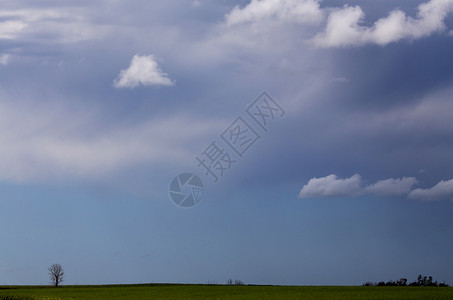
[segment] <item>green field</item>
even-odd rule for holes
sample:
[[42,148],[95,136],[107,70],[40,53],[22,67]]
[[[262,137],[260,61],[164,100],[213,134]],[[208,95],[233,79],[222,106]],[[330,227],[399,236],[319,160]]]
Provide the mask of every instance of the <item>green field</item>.
[[148,285],[74,286],[63,286],[58,288],[29,286],[8,286],[0,287],[0,300],[39,299],[45,300],[64,299],[174,299],[220,300],[225,299],[283,299],[287,300],[296,299],[410,299],[453,299],[453,288],[417,287],[355,287],[333,286],[244,286],[210,285],[152,284]]

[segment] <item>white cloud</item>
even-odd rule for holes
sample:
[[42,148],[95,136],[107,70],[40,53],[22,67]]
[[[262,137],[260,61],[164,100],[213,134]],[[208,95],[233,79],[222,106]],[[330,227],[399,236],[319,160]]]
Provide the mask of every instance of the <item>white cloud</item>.
[[137,54],[133,57],[129,67],[126,69],[121,71],[117,78],[114,81],[114,86],[117,88],[134,88],[140,85],[140,84],[144,86],[151,85],[159,85],[170,86],[174,84],[161,69],[155,59],[154,55],[142,56]]
[[0,57],[0,65],[6,66],[10,62],[11,56],[8,54],[1,54]]
[[319,6],[318,0],[252,0],[248,5],[243,8],[236,6],[230,13],[225,16],[228,25],[232,25],[251,22],[257,22],[264,19],[272,19],[280,21],[288,21],[302,23],[316,23],[322,20],[322,12]]
[[325,177],[318,178],[314,178],[310,179],[308,183],[303,187],[299,195],[300,198],[319,197],[337,197],[352,196],[356,195],[360,192],[361,188],[361,176],[357,174],[345,179],[339,179],[336,175],[332,174]]
[[453,12],[453,0],[432,0],[418,6],[418,12],[416,18],[409,17],[402,10],[393,10],[386,18],[382,18],[375,22],[373,26],[369,27],[361,25],[365,15],[360,6],[344,6],[343,8],[332,11],[329,15],[326,27],[324,31],[313,38],[314,44],[319,47],[335,47],[364,45],[369,43],[383,45],[403,39],[418,39],[443,30],[445,29],[444,21],[447,15]]
[[371,194],[383,196],[392,196],[405,195],[409,193],[414,185],[419,181],[414,177],[404,177],[401,179],[394,179],[392,178],[384,180],[379,181],[374,184],[368,186],[363,189],[364,194]]
[[308,183],[304,185],[299,195],[300,198],[331,197],[353,197],[361,195],[392,196],[396,196],[405,195],[409,193],[414,185],[417,183],[417,179],[413,177],[404,177],[400,179],[389,178],[389,179],[379,181],[374,184],[362,187],[362,178],[358,173],[349,178],[341,179],[332,174],[325,177],[310,179]]
[[3,21],[5,22],[0,22],[0,39],[14,39],[17,35],[19,33],[24,30],[27,26],[28,25],[23,22],[19,21]]
[[409,198],[422,200],[431,201],[447,199],[453,200],[453,179],[446,181],[441,181],[432,188],[424,189],[419,188],[414,190],[409,194]]
[[347,6],[342,9],[336,10],[329,15],[326,27],[325,32],[317,35],[313,40],[315,45],[323,47],[348,45],[353,43],[356,41],[361,39],[364,29],[359,26],[358,23],[365,15],[359,6],[351,7]]

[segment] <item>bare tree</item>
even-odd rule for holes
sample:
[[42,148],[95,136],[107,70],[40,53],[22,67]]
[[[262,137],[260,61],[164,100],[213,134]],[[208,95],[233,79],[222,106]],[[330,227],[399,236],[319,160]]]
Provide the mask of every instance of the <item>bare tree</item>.
[[63,281],[64,273],[62,266],[59,264],[53,264],[48,268],[51,282],[55,287],[59,287],[57,286]]

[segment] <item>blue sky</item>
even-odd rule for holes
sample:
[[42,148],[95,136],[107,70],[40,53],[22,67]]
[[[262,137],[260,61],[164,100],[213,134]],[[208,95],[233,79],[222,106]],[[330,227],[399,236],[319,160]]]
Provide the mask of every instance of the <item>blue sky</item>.
[[[230,278],[256,284],[341,285],[428,275],[453,285],[453,218],[453,122],[450,114],[453,109],[453,0],[397,1],[327,1],[307,0],[197,1],[5,1],[0,1],[0,276],[0,284],[48,284],[47,267],[59,262],[65,270],[65,284],[137,283],[142,282],[223,283]],[[215,184],[195,160],[215,140],[222,146],[221,134],[240,115],[261,136],[241,158],[230,152],[236,161]],[[182,172],[193,172],[201,178],[206,188],[200,204],[185,210],[171,202],[168,191],[171,180]],[[265,133],[246,113],[246,109],[264,90],[285,110],[284,116],[276,116]]]

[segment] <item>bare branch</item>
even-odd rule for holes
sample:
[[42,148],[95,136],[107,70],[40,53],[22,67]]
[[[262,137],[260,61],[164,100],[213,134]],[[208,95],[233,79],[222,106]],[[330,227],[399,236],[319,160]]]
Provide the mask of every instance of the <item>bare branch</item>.
[[62,266],[59,264],[52,264],[48,269],[51,283],[56,287],[63,281],[64,273]]

